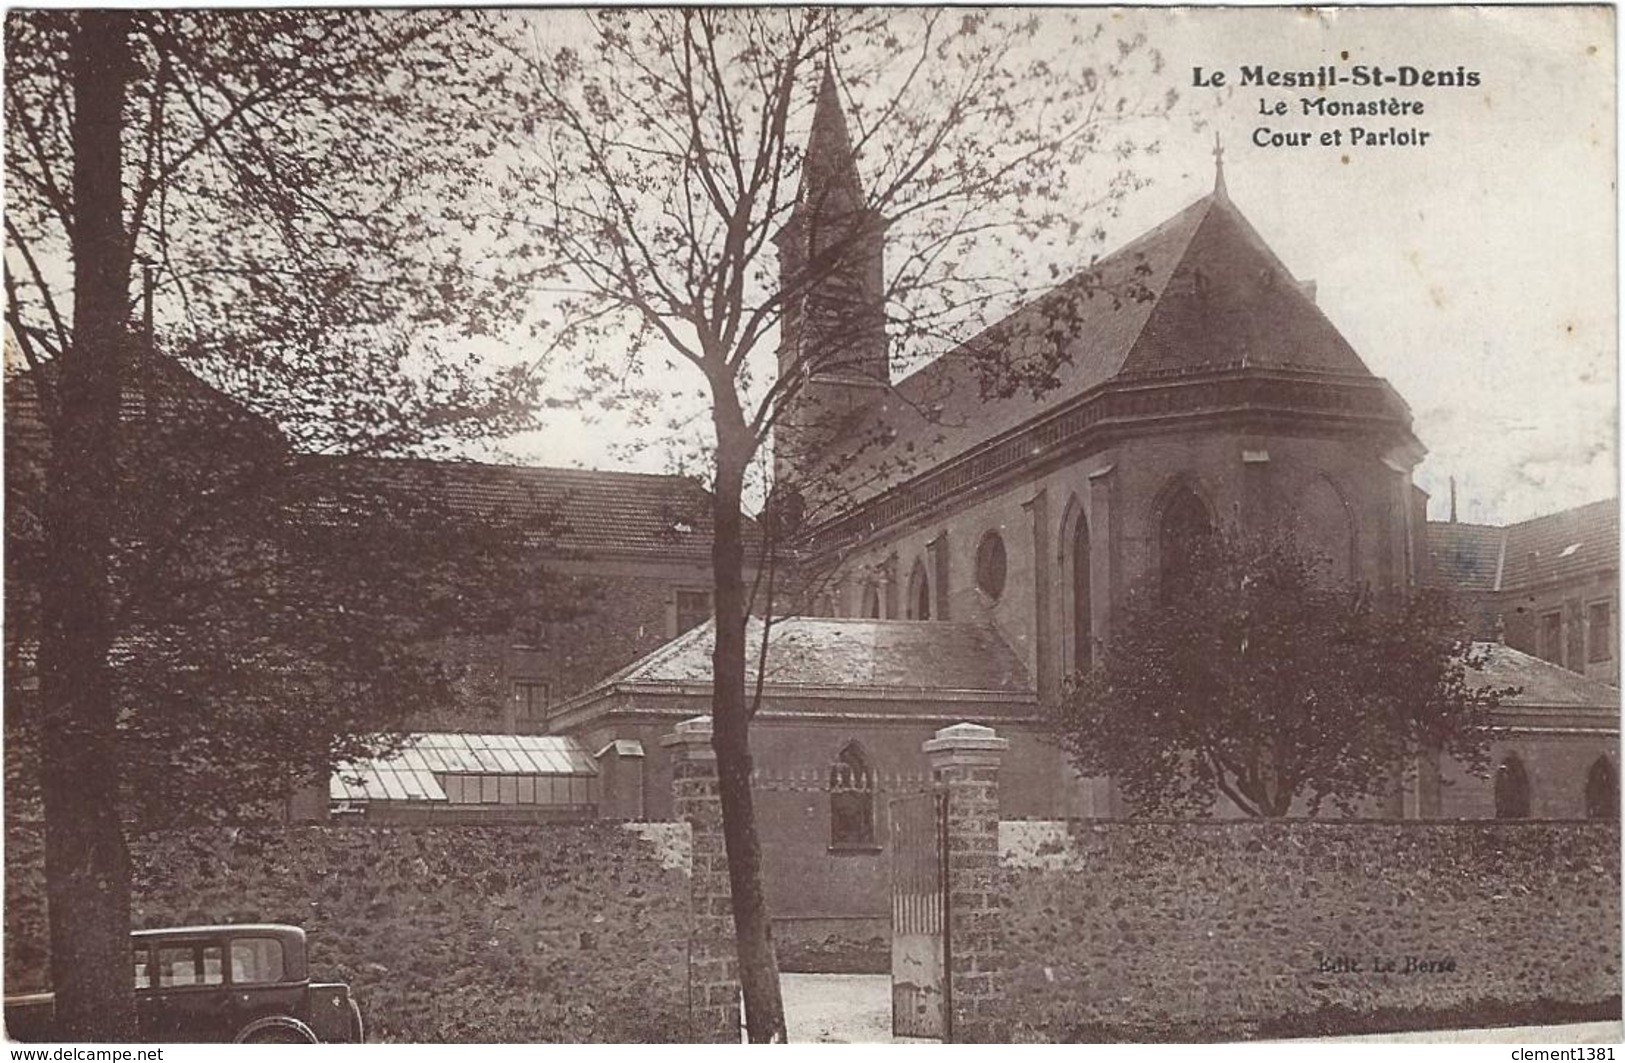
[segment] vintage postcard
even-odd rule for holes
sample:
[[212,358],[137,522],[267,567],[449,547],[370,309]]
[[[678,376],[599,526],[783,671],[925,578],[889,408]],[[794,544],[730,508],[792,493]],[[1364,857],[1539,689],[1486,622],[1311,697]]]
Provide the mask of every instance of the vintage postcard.
[[[9,11],[6,23],[5,1024],[11,1040],[82,1043],[1091,1042],[1142,1045],[1337,1038],[1607,1045],[1620,1040],[1617,24],[1611,7],[768,7]],[[1513,1059],[1612,1060],[1612,1048],[1580,1048]]]

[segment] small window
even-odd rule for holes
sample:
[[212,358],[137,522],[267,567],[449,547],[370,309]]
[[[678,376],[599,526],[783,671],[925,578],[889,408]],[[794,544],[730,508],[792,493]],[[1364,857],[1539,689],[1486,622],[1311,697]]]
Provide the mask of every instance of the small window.
[[1610,600],[1592,603],[1588,608],[1587,625],[1587,661],[1592,662],[1606,661],[1612,658],[1614,647],[1614,637],[1612,631],[1612,608]]
[[850,743],[841,752],[830,774],[831,828],[831,848],[872,848],[875,844],[874,805],[875,780],[867,759],[857,743]]
[[510,636],[510,642],[511,648],[525,650],[533,650],[541,646],[540,624],[534,620],[527,618],[516,625]]
[[1539,642],[1539,656],[1548,661],[1560,665],[1564,663],[1562,635],[1563,631],[1562,614],[1560,610],[1541,615]]
[[242,938],[232,940],[230,944],[231,956],[231,979],[234,984],[252,984],[281,982],[284,978],[284,960],[282,943],[274,938]]
[[516,706],[516,718],[521,721],[545,721],[549,700],[549,685],[545,682],[526,679],[512,681],[513,698]]
[[1617,772],[1606,757],[1598,757],[1589,770],[1584,794],[1587,819],[1612,821],[1619,819],[1619,797]]
[[146,989],[151,987],[151,974],[148,947],[144,944],[137,944],[134,948],[134,988],[139,989]]
[[878,588],[873,583],[865,586],[863,595],[862,616],[866,618],[881,618],[882,614],[880,597]]
[[1002,538],[997,531],[990,531],[982,537],[976,552],[976,582],[978,589],[996,601],[1004,591],[1007,575],[1007,557]]
[[908,597],[909,620],[929,620],[931,616],[931,600],[929,579],[923,562],[916,562],[910,577]]
[[1495,812],[1498,819],[1519,819],[1529,817],[1531,804],[1530,786],[1527,774],[1520,758],[1515,754],[1508,754],[1497,770],[1494,783]]
[[675,595],[676,609],[676,634],[680,635],[701,625],[711,618],[713,612],[711,592],[696,590],[677,590]]

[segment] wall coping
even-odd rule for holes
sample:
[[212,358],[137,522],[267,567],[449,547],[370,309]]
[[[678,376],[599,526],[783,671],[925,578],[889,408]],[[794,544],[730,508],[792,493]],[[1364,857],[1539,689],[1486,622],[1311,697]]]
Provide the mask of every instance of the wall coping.
[[997,735],[992,728],[966,721],[939,729],[933,738],[922,744],[922,750],[928,754],[963,752],[981,752],[994,753],[1009,750],[1009,741]]
[[704,745],[708,747],[711,742],[713,730],[711,717],[707,715],[700,715],[683,720],[675,725],[672,733],[661,737],[660,745],[667,748],[682,746],[688,747]]

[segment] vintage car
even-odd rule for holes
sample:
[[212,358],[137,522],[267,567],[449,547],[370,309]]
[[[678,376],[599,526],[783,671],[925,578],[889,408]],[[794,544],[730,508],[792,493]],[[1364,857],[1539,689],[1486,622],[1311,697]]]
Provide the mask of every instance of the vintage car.
[[[264,1043],[362,1042],[364,1032],[359,1009],[346,984],[310,982],[304,931],[298,927],[273,924],[244,924],[139,930],[132,935],[133,972],[139,1031],[144,1042]],[[54,1040],[51,993],[6,998],[6,1033],[16,1041]]]

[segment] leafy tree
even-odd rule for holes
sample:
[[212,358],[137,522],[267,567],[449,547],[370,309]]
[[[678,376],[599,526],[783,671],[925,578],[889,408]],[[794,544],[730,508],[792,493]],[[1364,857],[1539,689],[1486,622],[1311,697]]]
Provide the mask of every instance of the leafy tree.
[[1328,803],[1349,815],[1363,802],[1390,794],[1402,771],[1421,752],[1445,753],[1482,772],[1494,731],[1491,712],[1510,691],[1473,681],[1485,658],[1440,593],[1424,588],[1385,598],[1328,580],[1323,562],[1286,534],[1243,536],[1230,533],[1195,539],[1178,571],[1132,592],[1094,671],[1070,680],[1053,720],[1061,742],[1083,775],[1111,775],[1136,814],[1207,814],[1220,794],[1249,816],[1282,817],[1300,808],[1313,817]]
[[[472,618],[499,623],[510,597],[477,600],[493,580],[462,582],[482,533],[459,546],[441,529],[415,489],[333,483],[319,456],[421,452],[528,425],[535,383],[523,370],[489,369],[451,337],[478,334],[487,320],[452,231],[433,205],[478,186],[494,143],[478,102],[502,77],[473,45],[476,19],[441,12],[12,11],[7,18],[7,362],[20,358],[27,374],[8,377],[8,400],[26,390],[25,446],[7,452],[7,669],[31,656],[39,678],[20,748],[8,745],[8,769],[34,750],[45,826],[53,984],[64,1038],[126,1041],[136,1033],[128,969],[129,869],[123,829],[143,811],[124,798],[197,786],[204,808],[233,808],[258,785],[358,748],[334,729],[372,722],[358,741],[379,741],[393,716],[355,709],[357,693],[413,706],[443,690],[447,675],[419,653],[421,641]],[[238,397],[237,407],[199,396],[196,379]],[[144,300],[131,291],[136,261],[143,262]]]
[[[500,268],[517,300],[542,300],[550,348],[574,352],[584,381],[668,415],[697,390],[708,426],[670,419],[679,447],[708,469],[713,487],[715,638],[713,720],[747,1027],[755,1042],[785,1035],[750,787],[745,625],[753,604],[744,577],[743,503],[747,483],[771,435],[777,474],[769,495],[767,538],[792,551],[798,534],[851,501],[854,452],[888,444],[883,430],[810,460],[845,415],[838,403],[815,402],[811,384],[952,349],[979,367],[987,393],[1052,385],[1077,298],[1134,299],[1133,283],[1111,287],[1080,275],[1067,293],[969,344],[959,342],[1086,260],[1100,221],[1137,182],[1128,165],[1140,145],[1130,120],[1166,114],[1172,94],[1136,100],[1120,89],[1126,68],[1161,64],[1143,38],[1114,34],[1109,18],[972,10],[706,9],[603,12],[514,24],[508,38],[522,74],[515,79],[511,125],[518,146],[507,201],[469,208],[503,238]],[[891,472],[920,456],[896,453]],[[777,346],[777,372],[762,361]],[[815,136],[826,150],[805,153]]]

